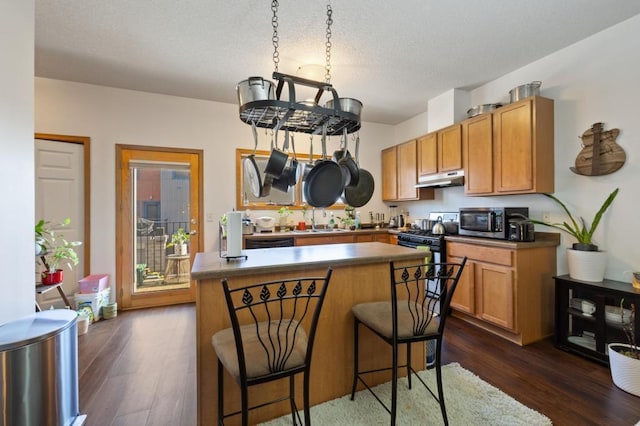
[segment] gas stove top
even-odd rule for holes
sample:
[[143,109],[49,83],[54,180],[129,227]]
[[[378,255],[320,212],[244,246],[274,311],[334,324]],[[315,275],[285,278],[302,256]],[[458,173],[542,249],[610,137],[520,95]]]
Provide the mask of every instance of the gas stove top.
[[400,245],[412,247],[423,246],[429,246],[434,251],[444,244],[444,235],[440,235],[434,234],[430,231],[426,230],[410,230],[408,231],[400,232],[398,235],[398,244]]

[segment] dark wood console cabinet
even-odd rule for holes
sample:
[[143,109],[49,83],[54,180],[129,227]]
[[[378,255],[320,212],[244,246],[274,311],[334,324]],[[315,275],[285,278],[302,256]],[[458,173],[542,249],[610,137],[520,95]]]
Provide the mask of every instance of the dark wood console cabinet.
[[[606,315],[607,306],[619,308],[622,298],[624,308],[629,309],[632,303],[636,305],[636,311],[640,310],[640,289],[636,289],[629,283],[605,279],[601,282],[591,282],[575,280],[566,275],[554,277],[555,283],[555,310],[556,346],[561,349],[577,353],[591,359],[608,365],[609,359],[606,346],[610,343],[628,343],[619,320]],[[581,309],[576,309],[571,306],[571,298],[587,299],[595,304],[597,310],[591,315],[585,315]],[[635,316],[636,341],[640,343],[640,315]]]

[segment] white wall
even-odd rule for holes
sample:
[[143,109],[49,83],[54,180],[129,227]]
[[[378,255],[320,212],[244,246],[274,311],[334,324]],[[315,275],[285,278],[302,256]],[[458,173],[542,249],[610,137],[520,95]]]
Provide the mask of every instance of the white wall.
[[4,2],[0,3],[0,25],[4,36],[0,38],[0,94],[0,149],[2,153],[0,160],[0,195],[4,207],[0,211],[0,223],[3,223],[3,243],[0,247],[0,257],[4,262],[3,276],[0,282],[0,325],[34,312],[35,299],[34,288],[34,274],[35,250],[33,237],[34,229],[34,151],[33,128],[33,86],[34,6],[33,0]]
[[[470,107],[479,104],[499,102],[508,103],[510,88],[536,80],[542,80],[541,95],[555,100],[555,194],[589,223],[604,200],[613,189],[620,187],[619,195],[603,219],[593,240],[609,254],[606,274],[608,278],[627,281],[629,277],[622,273],[629,270],[640,270],[640,251],[637,246],[640,235],[638,184],[640,180],[640,170],[638,163],[640,156],[640,126],[638,102],[640,90],[637,80],[640,73],[640,15],[493,81],[471,92]],[[618,171],[608,175],[591,177],[576,175],[569,170],[581,149],[579,136],[595,122],[603,122],[605,130],[619,127],[620,135],[616,140],[627,153],[627,163]],[[540,218],[545,211],[552,213],[552,220],[562,222],[565,218],[557,207],[541,195],[488,197],[465,197],[461,187],[436,190],[436,201],[405,203],[415,219],[431,211],[450,209],[455,210],[464,206],[529,206],[532,217]],[[565,251],[575,240],[563,232],[558,261],[558,273],[567,273]],[[416,123],[409,121],[398,126],[396,132],[407,133]],[[538,231],[553,231],[549,228],[537,226]],[[414,137],[422,133],[414,132]]]
[[[217,218],[235,206],[235,148],[253,148],[251,128],[239,120],[237,105],[227,104],[47,79],[36,78],[35,119],[37,132],[91,137],[91,189],[92,193],[91,218],[92,252],[91,273],[108,273],[115,277],[115,144],[150,145],[204,150],[204,205],[205,219],[210,212],[216,221],[205,223],[205,251],[217,250]],[[380,150],[392,140],[393,128],[385,125],[364,123],[360,132],[360,164],[375,176],[380,176]],[[379,182],[371,202],[360,210],[383,211]],[[296,140],[296,150],[308,153],[309,137],[299,136]],[[269,150],[269,138],[259,129],[260,149]],[[328,142],[330,153],[338,147],[339,137]],[[257,216],[263,214],[276,215],[274,211],[266,212],[251,212]]]

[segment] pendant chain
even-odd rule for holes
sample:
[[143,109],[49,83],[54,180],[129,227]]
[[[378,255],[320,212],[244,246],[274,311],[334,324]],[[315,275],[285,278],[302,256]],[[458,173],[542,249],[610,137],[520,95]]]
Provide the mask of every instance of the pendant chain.
[[273,56],[272,55],[274,66],[274,71],[278,72],[279,57],[279,53],[278,49],[279,45],[278,26],[278,18],[277,13],[279,4],[278,0],[272,0],[271,8],[273,12],[272,23],[273,30],[272,41],[274,47]]
[[327,4],[327,17],[326,24],[327,22],[326,39],[326,64],[325,68],[326,72],[325,77],[326,84],[330,84],[331,76],[331,46],[332,48],[331,39],[332,34],[331,30],[331,26],[333,22],[331,4]]

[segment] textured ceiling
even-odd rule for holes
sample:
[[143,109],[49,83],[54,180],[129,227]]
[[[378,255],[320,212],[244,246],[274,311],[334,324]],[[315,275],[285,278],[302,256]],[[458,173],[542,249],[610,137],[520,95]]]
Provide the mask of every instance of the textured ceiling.
[[[362,121],[396,124],[426,110],[428,100],[452,88],[470,89],[496,78],[640,13],[640,0],[413,0],[393,1],[371,0],[333,0],[332,84],[340,96],[357,98],[364,103]],[[237,103],[235,87],[238,82],[254,75],[270,78],[273,71],[272,20],[271,2],[267,0],[226,1],[206,0],[36,0],[35,76],[231,103]],[[281,0],[278,13],[280,46],[280,72],[294,75],[302,64],[325,64],[326,0]]]

